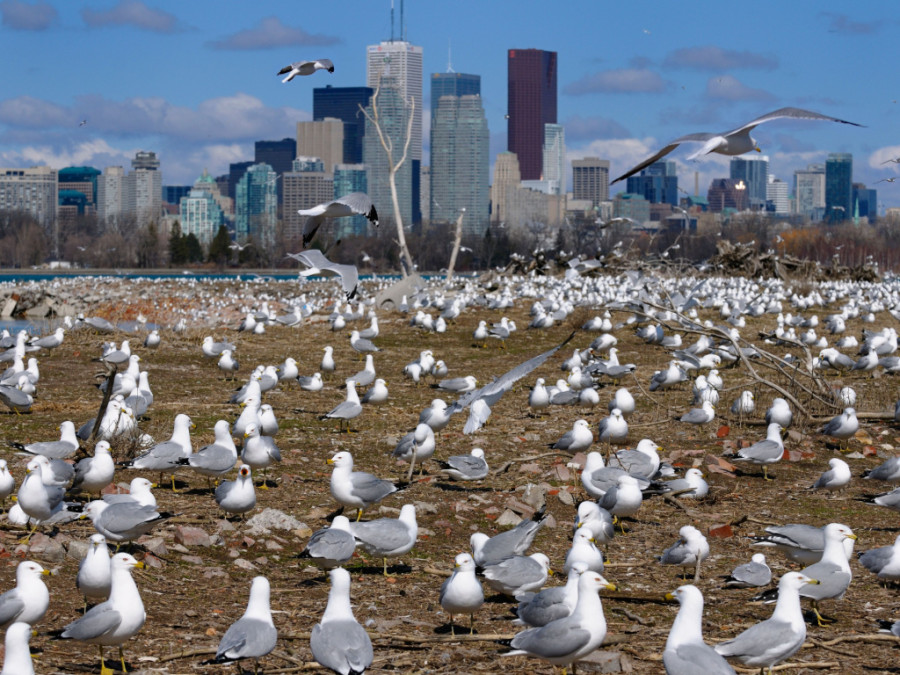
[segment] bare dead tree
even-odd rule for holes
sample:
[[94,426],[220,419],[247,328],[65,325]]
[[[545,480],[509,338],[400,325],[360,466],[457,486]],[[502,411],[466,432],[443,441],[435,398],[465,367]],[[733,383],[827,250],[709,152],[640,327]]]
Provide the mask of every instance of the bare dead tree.
[[462,239],[462,225],[465,214],[465,208],[462,208],[456,222],[455,231],[455,237],[450,259],[447,270],[446,281],[448,284],[452,279],[454,272],[456,262]]
[[[408,120],[402,156],[395,162],[394,155],[393,141],[390,136],[384,133],[379,117],[378,98],[381,87],[380,79],[371,100],[371,113],[360,104],[360,109],[365,116],[373,125],[378,135],[379,140],[387,156],[388,162],[388,177],[391,194],[395,222],[397,230],[397,241],[408,270],[414,270],[414,264],[406,240],[396,184],[396,175],[407,159],[409,146],[411,141],[415,107],[415,98],[410,96]],[[408,276],[405,268],[401,265],[403,276]]]

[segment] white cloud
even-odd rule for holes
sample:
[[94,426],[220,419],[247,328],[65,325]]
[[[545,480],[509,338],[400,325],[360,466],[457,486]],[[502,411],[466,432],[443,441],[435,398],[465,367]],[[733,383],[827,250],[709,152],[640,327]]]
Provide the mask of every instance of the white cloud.
[[710,98],[731,101],[771,101],[775,99],[774,95],[766,91],[747,86],[731,75],[723,75],[710,78],[707,83],[706,96]]
[[867,163],[869,167],[893,172],[894,173],[900,172],[900,164],[888,160],[900,158],[900,145],[894,145],[892,146],[885,146],[874,151],[869,155]]
[[39,2],[31,4],[17,0],[1,0],[0,5],[0,15],[2,15],[2,25],[15,30],[42,31],[50,27],[57,18],[58,14],[56,9],[46,2]]
[[278,17],[272,16],[262,19],[257,27],[246,29],[233,34],[221,39],[207,43],[212,48],[222,50],[256,50],[283,47],[306,46],[330,46],[340,42],[339,37],[319,34],[311,34],[299,27],[285,26]]
[[597,93],[656,93],[664,91],[668,85],[658,74],[649,70],[640,68],[627,68],[607,70],[588,75],[565,86],[563,92],[570,95],[577,95]]
[[107,10],[95,10],[85,7],[81,11],[82,18],[89,27],[124,26],[130,26],[149,31],[161,33],[173,33],[180,30],[177,18],[172,14],[163,10],[150,8],[144,3],[137,0],[121,0],[117,5]]
[[39,145],[27,145],[21,148],[0,153],[0,163],[6,166],[35,166],[44,165],[59,169],[68,166],[91,165],[101,169],[106,166],[113,165],[129,166],[130,159],[134,157],[136,149],[115,148],[102,139],[89,139],[69,146]]

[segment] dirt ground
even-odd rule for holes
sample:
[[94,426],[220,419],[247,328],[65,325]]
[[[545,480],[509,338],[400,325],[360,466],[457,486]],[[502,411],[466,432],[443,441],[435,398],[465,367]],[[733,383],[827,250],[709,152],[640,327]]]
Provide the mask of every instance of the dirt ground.
[[[150,551],[134,549],[150,566],[135,576],[148,614],[142,631],[125,645],[129,670],[166,674],[223,672],[221,666],[201,666],[229,625],[243,613],[252,577],[262,573],[270,580],[279,645],[261,664],[265,674],[314,670],[307,636],[324,609],[328,586],[321,572],[295,557],[336,506],[329,493],[327,459],[340,449],[352,452],[358,469],[398,480],[407,470],[389,457],[396,442],[438,393],[425,384],[416,385],[402,376],[402,368],[427,347],[448,364],[452,377],[474,374],[481,384],[559,343],[598,310],[578,310],[565,323],[546,330],[527,330],[529,301],[503,313],[520,325],[503,350],[494,341],[485,348],[473,345],[471,335],[479,320],[498,321],[502,313],[470,307],[443,335],[420,333],[399,313],[381,314],[375,367],[390,389],[389,403],[366,409],[352,424],[353,433],[338,433],[335,422],[317,419],[344,399],[339,384],[362,368],[344,332],[332,333],[326,322],[307,322],[298,328],[269,327],[262,336],[237,333],[233,325],[164,333],[161,346],[153,352],[140,346],[143,336],[130,335],[156,399],[140,428],[160,441],[169,437],[175,414],[188,413],[196,426],[192,435],[195,448],[212,441],[215,421],[236,419],[239,409],[227,399],[235,387],[199,349],[204,335],[235,341],[243,379],[256,364],[275,364],[294,356],[303,375],[318,370],[324,344],[333,344],[338,370],[315,395],[283,384],[263,397],[274,409],[281,427],[276,439],[285,460],[268,473],[272,488],[257,491],[257,510],[278,509],[297,518],[305,527],[254,535],[245,521],[225,521],[202,477],[179,471],[177,494],[161,484],[155,491],[161,509],[179,514],[151,534]],[[839,451],[817,432],[818,420],[797,420],[786,446],[791,458],[773,466],[769,483],[751,466],[741,476],[709,471],[707,465],[740,442],[764,437],[761,415],[775,395],[739,369],[727,369],[718,420],[700,429],[673,420],[690,407],[690,383],[647,397],[632,380],[623,382],[636,396],[639,407],[629,421],[629,446],[646,437],[655,440],[677,467],[701,467],[713,489],[708,499],[678,505],[656,497],[646,500],[634,520],[605,548],[610,562],[604,575],[620,587],[602,599],[609,630],[606,645],[579,672],[662,673],[661,652],[678,606],[663,602],[663,595],[683,583],[680,569],[660,565],[655,558],[676,539],[679,527],[691,523],[709,535],[712,552],[698,584],[706,599],[704,631],[708,643],[724,640],[770,615],[773,607],[749,602],[756,590],[723,589],[721,577],[755,553],[747,538],[771,523],[846,523],[858,534],[857,552],[894,543],[898,514],[856,499],[891,488],[858,478],[900,446],[900,430],[887,421],[866,418],[847,458],[855,477],[844,493],[834,496],[806,490]],[[524,485],[532,483],[544,488],[550,520],[531,549],[545,553],[560,572],[569,545],[575,504],[584,497],[571,457],[550,454],[549,446],[582,417],[595,428],[617,386],[607,383],[599,389],[601,405],[591,410],[558,406],[542,417],[531,417],[527,404],[528,389],[539,375],[554,383],[573,347],[585,348],[595,335],[583,333],[499,401],[486,427],[472,436],[462,435],[462,414],[438,437],[436,459],[482,447],[493,470],[509,466],[480,483],[465,485],[444,480],[433,461],[426,463],[424,476],[364,517],[393,516],[404,503],[416,503],[420,538],[412,553],[393,561],[386,579],[378,561],[360,555],[350,566],[355,616],[370,631],[376,651],[372,672],[554,672],[553,668],[531,657],[498,658],[507,649],[494,641],[514,634],[512,603],[487,591],[488,602],[475,615],[475,635],[450,638],[448,620],[438,604],[438,588],[474,531],[498,533],[495,522],[508,508],[521,513]],[[810,626],[806,645],[792,660],[792,672],[897,673],[897,639],[858,639],[876,633],[876,619],[900,618],[896,587],[884,587],[853,557],[854,579],[843,602],[825,602],[824,611],[838,620],[831,627]],[[90,522],[82,519],[35,540],[37,552],[17,543],[23,532],[4,524],[0,530],[0,589],[12,588],[16,563],[31,557],[53,570],[50,608],[31,643],[37,673],[99,673],[97,648],[49,636],[81,613],[83,604],[74,583],[78,559],[61,555],[55,541],[68,549],[94,532]],[[38,395],[31,415],[0,414],[0,438],[24,442],[53,439],[59,422],[70,418],[78,426],[96,413],[102,396],[93,386],[102,336],[84,330],[68,332],[61,348],[40,355]],[[620,361],[638,363],[637,379],[645,390],[652,374],[669,360],[663,348],[644,345],[629,327],[617,331]],[[893,378],[856,375],[838,381],[856,388],[858,411],[888,414],[898,393]],[[756,394],[757,416],[743,427],[726,419],[731,403],[745,387]],[[96,314],[114,319],[133,318],[135,306],[98,306]],[[184,527],[200,528],[211,537],[211,545],[182,544]],[[773,551],[766,556],[776,578],[795,567]],[[18,483],[24,474],[24,460],[7,447],[5,456]],[[168,317],[152,314],[153,305],[171,308],[172,300],[152,299],[140,307],[150,319],[165,323]],[[771,315],[742,331],[746,337],[775,324]],[[121,469],[115,480],[124,486],[137,474]],[[819,406],[814,413],[826,418],[840,411]],[[897,323],[884,311],[875,327]],[[847,330],[859,335],[863,325],[853,320]],[[115,649],[109,649],[108,665],[114,668]]]

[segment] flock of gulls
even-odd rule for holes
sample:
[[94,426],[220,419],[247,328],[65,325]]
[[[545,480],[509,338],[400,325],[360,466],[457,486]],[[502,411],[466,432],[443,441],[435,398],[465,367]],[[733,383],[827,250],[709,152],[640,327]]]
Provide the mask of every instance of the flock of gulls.
[[[601,592],[618,589],[606,551],[614,538],[628,542],[649,526],[669,531],[671,546],[653,553],[654,563],[682,570],[666,598],[680,605],[659,658],[669,675],[733,673],[735,664],[768,672],[800,651],[807,639],[807,616],[820,628],[835,621],[823,612],[846,597],[846,612],[864,611],[854,603],[852,559],[858,531],[868,526],[857,510],[847,512],[847,522],[773,524],[751,539],[757,550],[721,581],[703,583],[702,563],[722,553],[724,544],[698,527],[714,501],[699,460],[667,461],[660,442],[642,436],[684,437],[678,444],[718,455],[758,488],[788,500],[798,487],[769,473],[792,449],[785,439],[814,398],[837,413],[812,434],[823,473],[805,489],[839,495],[853,480],[869,480],[875,490],[900,481],[900,457],[873,467],[860,453],[844,452],[861,427],[856,405],[882,414],[886,425],[900,419],[900,402],[887,413],[868,380],[900,371],[896,323],[900,318],[900,283],[895,279],[875,284],[832,282],[797,290],[778,280],[706,277],[582,276],[579,265],[563,278],[531,276],[459,280],[450,288],[435,280],[399,304],[402,320],[374,305],[381,282],[361,286],[355,266],[333,264],[317,249],[293,254],[306,278],[326,271],[340,276],[341,284],[305,282],[285,301],[259,302],[266,281],[247,284],[253,303],[233,335],[205,337],[196,359],[227,382],[246,372],[258,334],[289,327],[303,334],[305,358],[258,366],[229,398],[234,414],[215,423],[213,443],[194,448],[191,415],[178,413],[168,440],[150,438],[141,423],[167,393],[153,393],[146,364],[165,361],[167,349],[186,328],[226,330],[214,317],[228,304],[189,279],[187,295],[207,305],[146,333],[140,347],[132,336],[104,344],[94,357],[109,369],[98,414],[84,423],[58,419],[59,439],[9,439],[10,453],[0,464],[0,498],[16,497],[6,514],[9,527],[22,528],[24,553],[34,532],[71,532],[82,518],[94,525],[75,580],[86,611],[66,618],[52,636],[98,646],[101,674],[110,673],[103,648],[115,647],[125,672],[124,646],[143,628],[147,614],[133,571],[142,568],[140,538],[180,515],[160,508],[151,479],[176,491],[175,474],[196,476],[224,516],[241,520],[257,507],[258,491],[279,490],[279,420],[291,414],[270,391],[295,386],[310,399],[336,389],[334,346],[313,344],[314,322],[328,320],[335,341],[346,331],[360,370],[343,378],[344,400],[313,423],[321,437],[366,426],[370,408],[391,402],[389,384],[436,396],[428,406],[408,412],[410,430],[380,465],[356,463],[351,439],[330,457],[329,491],[337,511],[326,526],[310,535],[300,559],[327,572],[331,587],[319,621],[310,627],[309,649],[318,664],[342,675],[365,672],[376,658],[369,632],[357,622],[351,601],[354,585],[379,583],[351,575],[361,550],[383,566],[429,544],[420,537],[415,491],[436,476],[461,483],[467,499],[497,489],[491,447],[448,456],[442,436],[478,434],[487,424],[510,431],[531,417],[549,416],[557,436],[529,448],[536,462],[552,454],[580,476],[579,500],[537,503],[515,526],[495,534],[477,531],[457,542],[452,574],[423,601],[437,600],[456,638],[456,617],[466,617],[472,634],[488,588],[509,604],[511,638],[497,654],[534,658],[574,672],[577,662],[601,647],[608,633]],[[116,336],[116,327],[100,317],[81,317],[43,336],[5,332],[0,341],[0,400],[12,416],[30,413],[52,423],[37,358],[54,365],[53,352],[77,329]],[[29,642],[52,602],[42,565],[28,558],[17,565],[15,586],[0,595],[0,627],[6,630],[3,675],[35,673]],[[280,644],[267,577],[253,577],[244,614],[226,630],[208,664],[252,661],[254,670]],[[687,142],[703,142],[700,152],[740,153],[757,148],[749,133],[758,124],[784,118],[845,121],[786,107],[722,135],[695,134],[677,139],[618,181]],[[765,618],[751,608],[713,636],[704,630],[702,586],[709,593],[742,593],[744,600],[775,605]],[[304,247],[328,218],[361,214],[377,225],[376,208],[365,194],[357,193],[305,211]],[[900,536],[893,546],[866,549],[858,562],[883,583],[900,582]],[[438,358],[445,340],[470,339],[478,368],[469,374]],[[751,443],[734,444],[726,454],[715,443],[719,426],[746,424]],[[572,526],[568,550],[542,549],[542,535],[553,522]],[[659,524],[641,519],[650,499],[667,499],[683,508]],[[665,391],[682,403],[661,425],[646,422]],[[324,59],[287,65],[284,81],[335,67]],[[402,338],[421,346],[420,355],[406,365],[384,344]],[[535,332],[566,327],[550,350],[533,349]],[[872,496],[871,504],[900,512],[900,488]],[[837,374],[861,388],[860,396],[848,385],[823,393],[813,387]],[[513,349],[527,357],[510,368],[498,368],[493,356]],[[125,494],[111,488],[120,470],[133,477]],[[300,373],[320,347],[323,355],[312,375]],[[409,464],[404,481],[386,478],[398,463]],[[529,326],[521,329],[506,316],[527,310]],[[547,585],[555,564],[565,575],[564,585]],[[128,445],[140,450],[125,460],[110,451]],[[363,518],[389,500],[401,508]],[[866,326],[858,340],[846,327],[852,321]],[[642,364],[624,360],[639,344]],[[385,319],[390,319],[391,341],[381,341]],[[596,315],[575,325],[576,312]],[[639,565],[627,583],[641,583]],[[886,627],[900,638],[900,621]]]
[[[870,481],[874,489],[900,481],[900,457],[875,465],[847,447],[861,427],[853,405],[881,412],[884,425],[900,417],[900,405],[879,411],[871,379],[889,376],[897,366],[900,283],[892,279],[877,284],[823,283],[801,294],[780,281],[731,278],[651,278],[632,272],[622,277],[502,277],[490,290],[473,278],[460,279],[452,289],[435,280],[391,313],[377,310],[373,289],[363,286],[355,309],[342,289],[327,281],[302,283],[299,296],[276,302],[302,319],[289,331],[347,340],[343,349],[306,344],[321,355],[257,367],[227,395],[234,416],[215,422],[213,442],[196,448],[189,414],[175,414],[169,439],[154,440],[140,427],[161,397],[152,393],[147,363],[162,359],[178,333],[160,328],[104,344],[94,357],[110,374],[99,387],[106,403],[94,420],[59,420],[59,436],[30,441],[8,439],[11,455],[0,463],[0,496],[16,498],[6,517],[28,539],[34,531],[66,531],[82,518],[94,525],[75,581],[89,609],[53,631],[54,637],[98,645],[104,674],[103,647],[116,647],[125,670],[124,646],[145,624],[144,606],[132,572],[142,566],[139,539],[178,515],[159,506],[152,481],[176,489],[175,475],[196,475],[225,517],[242,519],[257,507],[258,493],[278,494],[277,466],[283,461],[278,418],[291,414],[272,390],[299,389],[305,397],[323,396],[343,379],[343,401],[311,422],[326,436],[365,426],[372,408],[392,401],[386,382],[435,399],[418,411],[409,411],[410,428],[381,465],[356,466],[353,437],[329,458],[329,489],[337,515],[309,538],[300,558],[328,572],[331,588],[321,620],[311,631],[310,649],[315,661],[337,673],[362,673],[375,658],[368,632],[353,618],[350,575],[361,552],[387,566],[423,544],[417,519],[416,487],[435,478],[461,482],[468,500],[472,486],[494,490],[489,447],[449,456],[441,452],[442,436],[478,434],[489,421],[506,429],[541,417],[559,432],[543,446],[580,474],[579,501],[554,503],[553,519],[573,526],[569,550],[537,550],[550,515],[546,499],[512,528],[495,534],[475,531],[435,596],[456,636],[458,616],[468,616],[468,633],[491,591],[508,600],[518,632],[502,655],[528,655],[568,669],[602,645],[607,631],[600,591],[617,588],[605,547],[648,526],[641,517],[650,499],[674,499],[695,514],[712,506],[702,461],[667,462],[661,443],[641,435],[681,433],[684,445],[717,453],[760,489],[788,496],[797,488],[772,473],[792,448],[788,431],[800,413],[795,391],[781,379],[762,387],[746,374],[774,352],[785,374],[827,382],[844,373],[828,404],[844,411],[815,427],[821,476],[803,487],[829,501],[854,481]],[[674,517],[654,527],[671,528],[671,546],[655,553],[656,564],[681,568],[685,582],[667,596],[681,604],[661,657],[667,673],[732,672],[732,664],[769,669],[796,654],[807,638],[804,604],[814,625],[827,627],[835,600],[854,602],[851,565],[858,531],[868,523],[854,514],[848,522],[772,524],[749,541],[760,549],[714,586],[703,585],[702,566],[721,547],[695,516]],[[10,415],[53,416],[41,409],[43,381],[38,359],[52,365],[71,331],[113,334],[114,325],[87,316],[38,338],[22,331],[0,337],[0,392]],[[7,628],[5,674],[34,672],[27,644],[51,603],[41,564],[27,559],[18,565],[16,586],[0,597],[0,626]],[[264,329],[286,330],[269,299],[259,302],[225,338],[208,335],[194,349],[196,361],[230,388]],[[212,663],[259,660],[278,646],[267,578],[253,578],[246,612],[223,636]],[[734,616],[738,629],[704,638],[702,589],[746,593],[746,601],[775,604],[771,615],[758,623]],[[893,546],[868,548],[858,562],[884,583],[900,582],[900,537]],[[438,357],[443,339],[469,341],[476,374],[462,374]],[[386,322],[393,340],[403,335],[424,348],[405,366],[383,343]],[[664,417],[671,430],[646,422],[663,391],[682,400],[681,410]],[[713,444],[720,425],[746,426],[743,438],[726,452]],[[558,344],[532,356],[535,332],[557,326]],[[872,505],[900,511],[899,489],[871,495]],[[491,419],[503,396],[514,399],[519,418]],[[513,347],[529,357],[501,373],[491,361],[499,353],[509,364]],[[126,442],[141,448],[134,456],[116,461],[110,451]],[[526,310],[535,326],[518,330],[509,313]],[[132,476],[127,493],[109,489],[120,470]],[[400,509],[372,519],[364,514],[398,500]],[[595,317],[573,326],[577,309],[598,309]],[[646,366],[619,360],[639,347]],[[566,577],[564,585],[547,585],[555,564]],[[259,299],[264,283],[250,282],[245,297]],[[337,351],[359,359],[338,369]],[[389,476],[397,463],[409,464],[399,481]],[[854,321],[865,327],[858,339],[846,329]],[[555,367],[560,376],[552,386],[545,381]],[[887,627],[900,637],[900,623]]]

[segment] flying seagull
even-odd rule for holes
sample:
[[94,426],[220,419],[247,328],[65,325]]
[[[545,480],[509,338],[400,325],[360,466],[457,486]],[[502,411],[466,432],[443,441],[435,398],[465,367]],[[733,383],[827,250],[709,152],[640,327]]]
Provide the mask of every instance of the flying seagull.
[[680,144],[688,142],[702,143],[702,147],[686,158],[691,160],[705,154],[715,153],[732,156],[743,154],[752,150],[761,151],[756,142],[749,134],[759,124],[783,118],[821,120],[861,126],[855,123],[799,108],[785,107],[763,115],[733,130],[717,134],[704,132],[685,135],[670,142],[661,150],[614,180],[611,184],[618,182],[638,172],[657,161],[677,148]]
[[335,263],[328,260],[319,249],[310,249],[287,255],[309,268],[298,272],[302,276],[307,277],[325,272],[329,272],[340,275],[343,289],[349,301],[355,296],[358,283],[358,270],[356,266]]
[[357,215],[363,215],[377,227],[378,223],[378,215],[371,199],[365,192],[353,192],[326,203],[315,206],[309,209],[298,210],[299,215],[309,216],[304,229],[302,244],[306,247],[314,236],[325,218],[333,218]]
[[297,76],[306,76],[311,75],[318,70],[326,70],[330,73],[334,73],[334,66],[331,60],[327,59],[320,59],[312,61],[298,61],[282,68],[278,73],[279,76],[287,74],[286,78],[282,80],[283,84],[289,82]]

